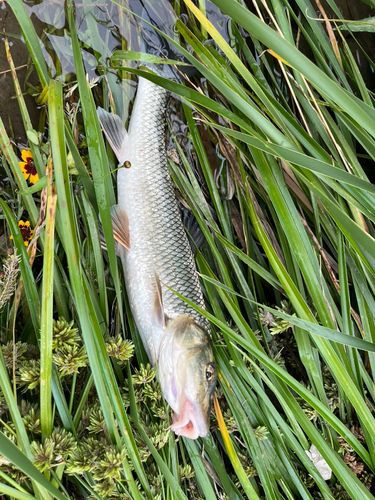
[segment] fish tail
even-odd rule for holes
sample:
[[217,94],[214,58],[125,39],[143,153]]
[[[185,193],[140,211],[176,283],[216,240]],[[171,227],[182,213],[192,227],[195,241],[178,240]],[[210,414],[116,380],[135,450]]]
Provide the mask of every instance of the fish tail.
[[102,108],[98,106],[97,113],[100,124],[107,139],[119,162],[119,167],[123,165],[126,159],[126,154],[128,134],[121,119],[118,115],[110,113],[106,111]]

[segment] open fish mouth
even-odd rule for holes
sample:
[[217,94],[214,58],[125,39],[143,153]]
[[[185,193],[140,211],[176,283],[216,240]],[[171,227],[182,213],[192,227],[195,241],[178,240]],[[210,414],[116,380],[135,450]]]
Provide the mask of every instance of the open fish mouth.
[[[173,423],[170,427],[175,433],[176,435],[180,435],[192,439],[197,439],[201,435],[195,410],[193,406],[188,399],[186,399],[183,406],[182,412],[180,415],[174,414],[173,417]],[[204,432],[203,438],[206,434]]]

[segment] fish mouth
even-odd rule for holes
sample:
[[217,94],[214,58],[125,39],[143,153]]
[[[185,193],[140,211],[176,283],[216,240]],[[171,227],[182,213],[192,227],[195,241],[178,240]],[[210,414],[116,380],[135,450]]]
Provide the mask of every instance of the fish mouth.
[[[170,427],[175,433],[177,435],[183,436],[192,439],[197,439],[201,435],[199,428],[198,421],[194,407],[188,399],[186,399],[183,406],[182,412],[179,416],[174,412],[173,419],[173,423]],[[205,432],[202,437],[206,436]]]

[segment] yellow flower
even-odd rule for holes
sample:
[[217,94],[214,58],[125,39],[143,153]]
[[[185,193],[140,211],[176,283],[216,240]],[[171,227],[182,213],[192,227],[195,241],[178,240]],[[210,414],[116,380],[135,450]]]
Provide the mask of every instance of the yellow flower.
[[[34,232],[35,231],[30,228],[30,223],[29,221],[23,222],[25,221],[19,221],[18,224],[25,246],[28,246],[30,240],[32,239]],[[12,234],[9,239],[13,239]]]
[[21,155],[23,161],[18,163],[22,172],[25,179],[25,180],[29,179],[29,180],[33,185],[37,182],[39,178],[37,173],[32,155],[30,151],[26,150],[22,150]]

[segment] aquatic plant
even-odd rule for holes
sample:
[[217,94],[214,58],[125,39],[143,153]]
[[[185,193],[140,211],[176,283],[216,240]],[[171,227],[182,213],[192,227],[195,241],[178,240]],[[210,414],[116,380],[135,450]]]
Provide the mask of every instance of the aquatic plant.
[[9,300],[15,292],[19,270],[20,259],[16,251],[6,259],[3,265],[0,277],[0,312],[5,305]]

